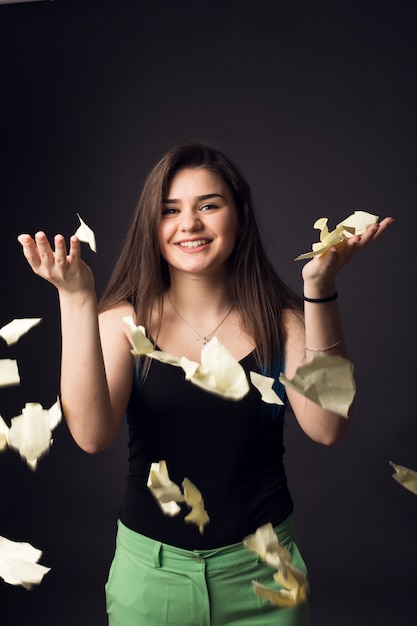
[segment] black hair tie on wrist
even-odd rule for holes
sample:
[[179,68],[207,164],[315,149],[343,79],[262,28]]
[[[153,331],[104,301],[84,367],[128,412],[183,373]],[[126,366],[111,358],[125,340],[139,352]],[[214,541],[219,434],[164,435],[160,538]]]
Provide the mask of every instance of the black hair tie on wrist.
[[304,297],[304,301],[312,303],[324,303],[332,301],[337,299],[338,297],[338,292],[336,291],[333,295],[328,297],[322,298],[309,298],[305,296]]

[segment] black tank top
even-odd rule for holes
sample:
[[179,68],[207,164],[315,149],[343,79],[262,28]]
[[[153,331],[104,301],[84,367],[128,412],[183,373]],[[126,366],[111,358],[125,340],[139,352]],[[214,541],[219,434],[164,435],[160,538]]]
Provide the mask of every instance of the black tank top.
[[[263,402],[257,389],[251,385],[249,393],[240,401],[229,400],[207,392],[185,379],[183,369],[151,359],[148,373],[143,384],[136,377],[127,414],[129,429],[129,470],[126,489],[120,509],[120,519],[129,528],[156,540],[190,550],[209,549],[239,542],[246,536],[267,522],[277,525],[292,512],[293,504],[287,485],[283,462],[283,411],[273,418],[267,417],[273,406]],[[197,526],[183,521],[190,509],[183,503],[181,513],[174,517],[165,516],[147,486],[147,482],[151,463],[166,460],[171,480],[180,486],[186,476],[201,491],[210,520],[201,535]],[[248,376],[250,370],[259,371],[253,353],[240,361]]]

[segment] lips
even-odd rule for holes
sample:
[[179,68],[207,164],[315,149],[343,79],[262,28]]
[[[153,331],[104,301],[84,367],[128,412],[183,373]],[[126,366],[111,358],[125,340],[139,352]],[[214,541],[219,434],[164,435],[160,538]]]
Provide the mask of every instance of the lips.
[[210,243],[211,240],[207,239],[198,239],[196,240],[190,240],[179,242],[177,245],[182,248],[185,248],[190,249],[199,247]]

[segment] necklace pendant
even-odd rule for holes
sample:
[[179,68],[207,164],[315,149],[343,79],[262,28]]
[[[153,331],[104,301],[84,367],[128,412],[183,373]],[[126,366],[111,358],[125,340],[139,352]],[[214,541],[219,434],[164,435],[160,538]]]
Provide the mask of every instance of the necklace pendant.
[[203,339],[202,344],[204,345],[208,343],[208,339],[205,337],[203,337]]

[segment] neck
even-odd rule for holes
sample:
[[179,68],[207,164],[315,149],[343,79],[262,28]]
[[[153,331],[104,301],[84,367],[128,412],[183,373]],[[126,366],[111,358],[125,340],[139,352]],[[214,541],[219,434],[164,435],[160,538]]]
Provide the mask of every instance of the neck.
[[225,284],[218,281],[214,284],[204,280],[187,281],[187,283],[174,281],[166,293],[166,305],[176,319],[184,325],[204,344],[208,342],[229,317],[234,306]]
[[174,306],[184,314],[192,315],[195,314],[201,317],[203,310],[205,316],[214,315],[218,315],[225,311],[232,303],[232,298],[225,280],[211,280],[206,277],[198,277],[186,276],[184,277],[178,277],[174,280],[171,279],[171,284],[168,290],[169,297]]

